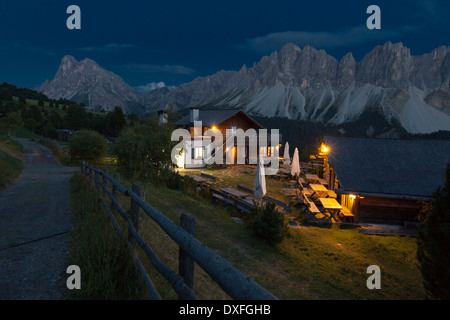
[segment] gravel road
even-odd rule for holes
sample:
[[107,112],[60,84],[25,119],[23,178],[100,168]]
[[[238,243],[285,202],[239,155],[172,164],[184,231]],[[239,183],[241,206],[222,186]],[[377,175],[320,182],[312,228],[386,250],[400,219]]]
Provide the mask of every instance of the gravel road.
[[49,150],[41,145],[26,139],[16,139],[23,145],[25,150],[23,155],[24,169],[22,173],[12,186],[0,192],[0,300],[46,300],[63,299],[69,291],[66,287],[66,280],[69,275],[66,272],[67,266],[64,260],[64,256],[67,252],[67,233],[71,227],[69,181],[77,168],[63,166],[57,161]]

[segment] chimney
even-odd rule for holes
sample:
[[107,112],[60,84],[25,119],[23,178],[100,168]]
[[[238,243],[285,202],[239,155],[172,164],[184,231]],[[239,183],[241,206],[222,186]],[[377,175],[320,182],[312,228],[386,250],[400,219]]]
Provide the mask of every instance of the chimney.
[[164,124],[168,122],[168,115],[165,110],[160,110],[158,111],[159,121],[159,125]]
[[191,107],[190,110],[190,122],[193,123],[194,121],[198,121],[199,119],[199,108],[197,107]]

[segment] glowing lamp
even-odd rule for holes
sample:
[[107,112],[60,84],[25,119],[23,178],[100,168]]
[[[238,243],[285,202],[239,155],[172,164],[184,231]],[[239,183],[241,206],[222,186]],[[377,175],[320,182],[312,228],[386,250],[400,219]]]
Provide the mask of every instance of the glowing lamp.
[[329,150],[330,149],[326,146],[322,144],[321,147],[320,151],[323,153],[327,153]]
[[355,199],[356,197],[356,195],[352,194],[351,194],[348,196],[352,199]]

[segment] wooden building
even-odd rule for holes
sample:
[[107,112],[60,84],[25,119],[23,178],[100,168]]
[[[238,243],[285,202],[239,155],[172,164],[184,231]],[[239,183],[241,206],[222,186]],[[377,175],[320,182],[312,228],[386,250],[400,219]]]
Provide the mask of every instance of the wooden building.
[[63,129],[59,129],[57,130],[56,131],[56,139],[60,141],[68,141],[72,134],[73,134],[73,130]]
[[436,140],[415,140],[381,139],[334,137],[325,137],[323,143],[328,148],[324,165],[324,175],[328,181],[329,187],[337,193],[341,204],[351,210],[359,223],[373,223],[403,225],[406,223],[417,222],[417,217],[424,203],[431,201],[434,193],[445,181],[446,166],[450,161],[450,141]]
[[[187,129],[191,134],[193,144],[191,154],[192,160],[203,160],[193,164],[187,164],[186,157],[178,166],[185,168],[200,168],[206,166],[205,158],[207,153],[206,149],[210,143],[206,140],[194,144],[195,139],[202,140],[207,130],[213,130],[222,133],[223,145],[211,151],[212,156],[217,152],[223,152],[224,156],[223,163],[234,164],[243,163],[256,163],[257,155],[261,155],[264,157],[271,157],[278,153],[280,140],[277,145],[270,145],[271,142],[269,137],[270,133],[268,129],[267,147],[259,147],[258,140],[250,142],[248,139],[243,142],[239,143],[236,138],[232,138],[234,141],[231,147],[227,149],[227,143],[229,138],[227,135],[227,129],[229,134],[235,134],[239,128],[245,132],[253,128],[258,135],[260,130],[264,129],[258,122],[241,110],[207,109],[201,109],[194,107],[190,109],[190,113],[175,123],[176,127]],[[193,126],[195,121],[201,121],[201,128]],[[254,154],[250,148],[256,144],[257,154]]]

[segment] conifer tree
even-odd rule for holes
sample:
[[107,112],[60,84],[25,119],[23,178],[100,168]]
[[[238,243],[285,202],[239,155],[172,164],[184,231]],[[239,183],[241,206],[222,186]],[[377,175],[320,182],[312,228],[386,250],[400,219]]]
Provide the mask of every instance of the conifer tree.
[[431,208],[421,223],[418,241],[418,248],[417,257],[420,264],[421,271],[424,281],[424,286],[430,296],[436,299],[450,299],[450,163],[446,171],[446,181],[444,186],[439,188],[435,193],[435,200],[432,204]]

